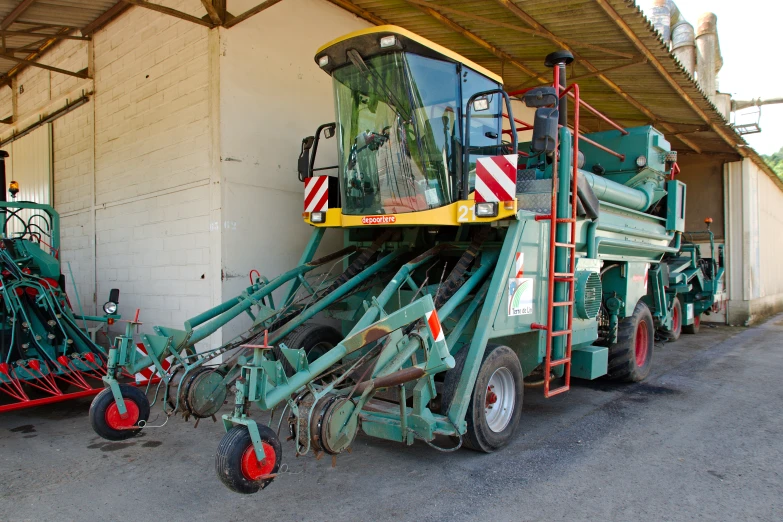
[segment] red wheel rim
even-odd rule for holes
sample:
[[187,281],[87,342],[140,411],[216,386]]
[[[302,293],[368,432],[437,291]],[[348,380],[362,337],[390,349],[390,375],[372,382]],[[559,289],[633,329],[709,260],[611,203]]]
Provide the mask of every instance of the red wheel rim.
[[640,321],[637,327],[635,339],[635,351],[637,367],[643,367],[647,358],[649,335],[647,324],[645,321]]
[[243,454],[241,462],[241,470],[243,474],[248,480],[255,481],[261,479],[265,476],[271,474],[274,469],[276,462],[276,455],[273,447],[266,442],[262,441],[262,445],[264,453],[264,459],[259,462],[256,456],[253,444],[250,444]]
[[694,326],[698,328],[700,324],[700,315],[698,315],[694,317]]
[[672,331],[676,333],[680,330],[680,314],[678,309],[675,305],[675,307],[673,307],[672,326]]
[[139,419],[139,409],[135,402],[127,398],[123,398],[127,412],[127,416],[124,418],[121,416],[118,408],[116,402],[112,403],[107,410],[105,415],[105,419],[108,426],[113,429],[118,430],[126,429],[135,427]]

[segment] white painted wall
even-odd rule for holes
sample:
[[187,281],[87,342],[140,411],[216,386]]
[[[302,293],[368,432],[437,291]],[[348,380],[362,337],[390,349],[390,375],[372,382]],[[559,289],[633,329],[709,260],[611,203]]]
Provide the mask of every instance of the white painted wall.
[[747,324],[755,322],[771,314],[783,310],[783,266],[780,261],[783,257],[783,243],[779,240],[783,224],[783,192],[750,158],[742,161],[727,164],[725,170],[727,264],[728,268],[727,279],[729,295],[728,318],[730,324]]
[[[334,107],[330,77],[319,69],[313,58],[320,46],[348,32],[368,27],[368,23],[322,0],[287,0],[228,30],[220,29],[220,140],[224,202],[223,217],[223,243],[224,299],[236,295],[249,285],[248,273],[254,268],[270,278],[296,265],[312,230],[302,222],[303,187],[297,176],[296,166],[302,138],[314,133],[318,125],[334,121]],[[336,164],[336,144],[332,141],[321,141],[318,153],[319,162]],[[255,5],[256,0],[235,0],[229,7],[235,15]],[[341,246],[341,236],[334,232],[325,241],[323,251],[335,250]],[[240,333],[247,322],[238,321],[224,336]]]

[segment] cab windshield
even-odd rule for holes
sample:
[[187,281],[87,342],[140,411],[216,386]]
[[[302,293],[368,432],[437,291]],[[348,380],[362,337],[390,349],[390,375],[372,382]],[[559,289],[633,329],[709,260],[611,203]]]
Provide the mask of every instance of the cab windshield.
[[354,53],[352,63],[333,71],[336,107],[343,214],[386,214],[422,211],[452,203],[456,198],[454,183],[459,157],[459,133],[458,108],[459,92],[457,64],[404,52],[395,52],[364,59]]

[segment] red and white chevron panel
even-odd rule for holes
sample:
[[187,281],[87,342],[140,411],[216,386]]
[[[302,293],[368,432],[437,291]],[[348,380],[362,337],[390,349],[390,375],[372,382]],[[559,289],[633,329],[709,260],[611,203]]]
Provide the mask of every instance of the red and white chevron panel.
[[485,202],[513,201],[516,197],[517,161],[518,157],[514,155],[503,155],[478,158],[476,168],[475,199],[476,203]]
[[[147,382],[154,377],[160,377],[159,373],[154,365],[148,367],[141,370],[135,374],[135,380],[137,384],[142,384]],[[142,357],[147,355],[147,351],[142,343],[137,343],[136,348]],[[171,364],[171,359],[170,357],[160,362],[164,370],[168,370]]]
[[433,311],[425,313],[428,324],[430,330],[431,330],[434,341],[445,341],[445,338],[441,324],[438,317],[437,313],[434,309]]
[[328,208],[328,176],[315,176],[305,179],[304,204],[304,212],[315,212],[326,211]]

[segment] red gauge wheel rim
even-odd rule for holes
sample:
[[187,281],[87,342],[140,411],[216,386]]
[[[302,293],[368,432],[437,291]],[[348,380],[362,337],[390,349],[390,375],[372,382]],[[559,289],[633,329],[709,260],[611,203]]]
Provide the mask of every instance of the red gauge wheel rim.
[[635,351],[637,367],[643,367],[646,361],[648,349],[649,335],[647,324],[645,321],[640,321],[637,327],[635,342]]
[[678,332],[680,328],[680,315],[677,307],[676,306],[673,308],[672,327],[672,331],[674,332]]
[[139,419],[139,409],[135,402],[125,397],[124,401],[127,412],[127,415],[124,419],[121,415],[115,401],[108,408],[105,415],[106,422],[109,427],[116,430],[128,429],[135,427]]
[[251,443],[244,452],[241,461],[241,470],[243,474],[248,480],[255,481],[261,479],[265,476],[271,474],[276,464],[276,457],[274,449],[271,445],[266,442],[262,441],[262,445],[264,453],[264,459],[259,462],[255,453],[254,447]]

